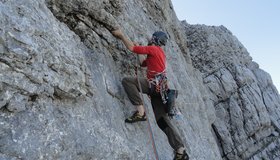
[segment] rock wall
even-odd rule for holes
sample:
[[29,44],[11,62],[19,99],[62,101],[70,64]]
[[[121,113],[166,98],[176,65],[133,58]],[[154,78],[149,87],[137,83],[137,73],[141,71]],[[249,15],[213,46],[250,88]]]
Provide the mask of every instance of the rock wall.
[[[223,26],[217,27],[201,25],[189,25],[184,22],[186,36],[188,37],[190,53],[192,58],[193,66],[199,70],[202,74],[203,82],[208,88],[211,94],[210,99],[213,101],[216,113],[216,119],[212,126],[215,133],[218,138],[218,143],[223,158],[226,159],[256,159],[260,158],[269,159],[275,159],[279,158],[279,141],[279,108],[280,104],[278,92],[272,82],[270,75],[258,67],[257,63],[253,62],[249,54],[240,42]],[[261,153],[265,148],[270,148],[265,152]],[[254,157],[255,154],[259,154],[258,156]]]
[[[165,49],[168,63],[167,70],[171,88],[176,88],[180,93],[177,102],[177,106],[182,113],[182,120],[172,120],[183,139],[191,159],[203,160],[210,159],[275,159],[280,155],[279,148],[279,114],[280,100],[279,95],[271,80],[269,74],[259,68],[257,64],[253,61],[244,47],[224,26],[214,27],[199,25],[190,25],[185,22],[178,21],[170,0],[154,0],[148,1],[124,0],[101,0],[97,1],[77,0],[64,1],[60,0],[0,0],[0,112],[0,159],[66,159],[154,159],[151,141],[148,134],[147,123],[143,122],[131,125],[124,123],[124,119],[135,110],[129,101],[120,83],[123,76],[135,76],[136,57],[125,48],[123,44],[111,35],[110,31],[120,26],[131,39],[145,45],[149,36],[156,30],[162,30],[168,33],[169,41]],[[173,152],[165,136],[157,126],[147,96],[144,101],[148,108],[148,114],[153,130],[160,159],[172,159]]]

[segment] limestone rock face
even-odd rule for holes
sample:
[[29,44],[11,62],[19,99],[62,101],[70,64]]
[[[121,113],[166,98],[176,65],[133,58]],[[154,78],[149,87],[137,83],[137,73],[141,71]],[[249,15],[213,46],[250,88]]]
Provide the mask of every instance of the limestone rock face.
[[[216,27],[201,25],[190,25],[184,23],[186,35],[189,41],[189,48],[192,59],[193,66],[199,70],[202,74],[204,84],[208,87],[215,109],[217,118],[212,126],[217,137],[222,157],[225,159],[262,159],[274,159],[279,156],[279,110],[280,104],[278,92],[273,84],[270,75],[259,68],[257,64],[251,60],[249,54],[236,38],[224,26]],[[263,151],[265,147],[265,152]]]
[[[190,25],[185,22],[178,21],[170,0],[139,1],[135,0],[70,0],[66,1],[58,0],[0,0],[0,159],[10,160],[25,159],[66,159],[84,160],[93,159],[154,159],[154,154],[146,123],[125,124],[124,119],[132,113],[135,109],[128,99],[121,85],[121,79],[125,76],[135,76],[136,56],[128,51],[122,43],[111,35],[110,31],[120,26],[132,41],[145,45],[153,32],[159,30],[167,32],[169,37],[168,43],[164,48],[167,58],[167,71],[170,87],[179,90],[179,95],[176,104],[182,115],[182,120],[172,120],[183,139],[191,159],[203,160],[236,159],[274,159],[280,155],[279,136],[280,97],[270,78],[269,74],[259,68],[249,55],[244,46],[224,26],[214,27],[202,25]],[[145,97],[148,115],[153,131],[160,160],[168,160],[173,158],[173,152],[164,133],[157,127],[149,100]]]

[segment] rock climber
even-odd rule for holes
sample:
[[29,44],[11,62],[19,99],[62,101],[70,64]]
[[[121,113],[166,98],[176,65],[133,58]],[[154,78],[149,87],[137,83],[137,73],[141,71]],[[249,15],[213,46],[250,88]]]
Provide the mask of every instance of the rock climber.
[[161,130],[165,133],[168,138],[169,143],[174,150],[175,153],[174,160],[188,160],[189,158],[184,146],[181,138],[178,133],[175,129],[170,120],[166,112],[166,108],[168,98],[165,97],[169,91],[167,84],[166,71],[165,73],[166,65],[166,57],[164,52],[161,47],[166,45],[168,39],[167,34],[161,31],[158,31],[154,33],[149,41],[147,46],[140,46],[136,43],[132,42],[128,37],[124,35],[120,28],[113,31],[112,30],[112,34],[123,42],[127,49],[137,54],[147,55],[146,59],[141,63],[141,67],[147,67],[146,78],[128,77],[123,78],[122,84],[132,104],[136,106],[137,110],[134,114],[126,119],[125,120],[126,123],[132,123],[140,121],[145,121],[147,120],[144,107],[143,102],[140,96],[140,91],[138,81],[139,80],[142,90],[142,92],[149,95],[151,99],[152,106],[156,120],[157,124]]

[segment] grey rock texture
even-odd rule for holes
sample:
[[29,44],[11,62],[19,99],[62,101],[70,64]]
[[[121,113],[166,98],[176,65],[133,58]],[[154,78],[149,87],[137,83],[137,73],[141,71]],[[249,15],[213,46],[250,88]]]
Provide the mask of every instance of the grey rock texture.
[[[182,120],[172,120],[183,139],[191,159],[197,160],[242,159],[278,159],[280,154],[279,137],[280,97],[270,78],[269,74],[259,68],[249,55],[244,46],[224,26],[216,27],[201,25],[190,25],[177,19],[170,0],[157,0],[147,1],[127,0],[123,1],[117,0],[71,0],[67,1],[57,0],[0,0],[0,159],[10,160],[25,159],[35,160],[42,159],[85,160],[94,159],[155,159],[147,128],[147,123],[125,124],[124,119],[135,109],[129,101],[121,85],[121,78],[125,76],[135,76],[136,56],[125,49],[124,45],[110,34],[111,30],[120,26],[127,35],[134,41],[145,44],[152,33],[157,30],[163,30],[169,34],[169,42],[165,48],[168,63],[167,72],[170,82],[170,87],[180,91],[176,107],[182,112]],[[173,159],[173,152],[165,136],[157,126],[147,96],[144,101],[148,108],[148,114],[153,130],[160,159],[165,160]]]
[[201,25],[189,25],[183,22],[189,42],[188,43],[193,64],[202,74],[204,84],[207,86],[211,94],[211,99],[214,105],[216,113],[216,119],[212,126],[215,133],[218,139],[218,143],[223,158],[235,160],[238,159],[258,159],[254,157],[256,153],[258,158],[271,159],[275,159],[279,158],[279,110],[280,104],[278,92],[273,84],[270,75],[259,68],[257,64],[253,62],[247,51],[232,33],[223,26],[217,27]]

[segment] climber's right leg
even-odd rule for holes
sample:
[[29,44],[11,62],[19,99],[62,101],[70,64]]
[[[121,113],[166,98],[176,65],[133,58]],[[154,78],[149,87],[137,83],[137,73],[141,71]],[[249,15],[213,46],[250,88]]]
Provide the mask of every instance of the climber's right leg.
[[183,141],[180,136],[177,129],[172,123],[167,115],[166,110],[166,104],[163,104],[160,96],[151,97],[152,105],[154,112],[155,117],[158,125],[161,130],[165,133],[168,139],[168,141],[171,147],[174,149],[175,155],[174,159],[183,160],[188,160],[188,156],[187,154],[184,146]]

